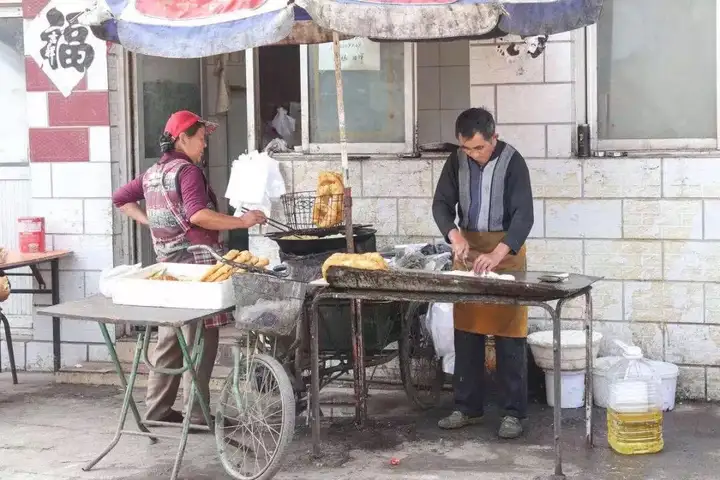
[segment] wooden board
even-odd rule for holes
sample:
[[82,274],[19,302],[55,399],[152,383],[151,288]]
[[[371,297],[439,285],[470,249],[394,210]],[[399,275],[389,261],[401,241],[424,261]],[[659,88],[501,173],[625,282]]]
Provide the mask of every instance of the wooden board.
[[190,323],[214,316],[219,313],[232,310],[232,308],[221,310],[208,310],[130,306],[114,304],[111,299],[100,295],[96,295],[81,300],[63,303],[53,306],[40,308],[36,313],[46,316],[93,321],[97,322],[117,324],[129,323],[135,325],[157,326],[180,327]]
[[570,274],[568,280],[562,283],[552,283],[540,282],[539,277],[550,272],[505,272],[513,275],[516,280],[510,281],[460,275],[451,275],[438,272],[431,272],[416,270],[397,269],[385,271],[372,271],[334,266],[327,271],[327,280],[330,287],[338,289],[381,290],[379,291],[442,293],[481,295],[543,301],[555,300],[568,297],[589,287],[602,278],[574,274]]
[[0,263],[0,270],[6,270],[40,264],[59,259],[69,256],[73,252],[61,250],[59,251],[50,251],[42,253],[34,253],[26,254],[15,251],[9,251],[4,261]]

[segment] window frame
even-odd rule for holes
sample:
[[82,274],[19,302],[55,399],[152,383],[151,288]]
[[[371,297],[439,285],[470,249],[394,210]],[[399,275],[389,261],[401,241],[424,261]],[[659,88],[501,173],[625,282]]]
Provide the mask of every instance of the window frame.
[[[348,151],[352,154],[397,154],[410,153],[414,151],[416,140],[416,109],[417,103],[416,48],[415,43],[403,42],[404,48],[404,125],[405,141],[392,143],[348,142]],[[303,154],[340,154],[340,143],[311,143],[310,136],[309,93],[310,89],[309,66],[309,45],[299,45],[300,65],[301,115],[300,123],[301,127],[301,148]],[[248,148],[258,148],[260,135],[255,117],[258,106],[259,93],[256,89],[260,88],[257,76],[257,64],[258,58],[256,52],[248,49],[249,53],[246,57],[246,66],[248,125]]]
[[598,101],[597,97],[598,41],[596,24],[586,27],[584,31],[575,36],[575,40],[578,44],[576,60],[578,79],[583,81],[579,82],[579,91],[584,91],[580,101],[576,102],[578,106],[578,118],[586,118],[591,132],[591,147],[593,151],[624,151],[636,153],[659,151],[677,151],[720,150],[720,0],[716,0],[716,63],[717,87],[716,104],[717,132],[714,138],[642,139],[598,139]]
[[0,0],[0,18],[23,18],[22,6],[21,1],[15,0]]
[[[23,31],[26,23],[23,19],[22,3],[17,0],[0,0],[0,18],[17,18],[21,19],[23,26]],[[7,168],[11,167],[20,168],[28,168],[30,163],[29,155],[26,155],[24,161],[12,161],[0,159],[0,168]],[[27,129],[29,129],[29,125],[27,125]],[[25,135],[29,135],[27,131]],[[26,175],[20,175],[23,177]]]

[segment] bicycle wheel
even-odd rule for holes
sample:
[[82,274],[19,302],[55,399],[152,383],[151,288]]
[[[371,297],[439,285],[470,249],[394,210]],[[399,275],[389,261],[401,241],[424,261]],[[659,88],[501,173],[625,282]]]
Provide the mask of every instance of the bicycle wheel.
[[240,362],[242,371],[238,373],[237,387],[233,383],[234,372],[229,373],[221,392],[216,413],[215,432],[216,444],[222,465],[230,476],[237,480],[270,480],[279,470],[283,455],[294,434],[295,420],[295,399],[291,383],[285,371],[278,361],[272,357],[262,354],[255,354],[250,359],[244,358]]
[[431,336],[422,325],[420,320],[423,310],[427,310],[428,304],[411,302],[402,323],[402,332],[399,344],[399,356],[401,379],[408,398],[417,406],[422,409],[430,409],[435,407],[440,403],[444,382],[444,375],[440,359],[436,357],[435,351]]

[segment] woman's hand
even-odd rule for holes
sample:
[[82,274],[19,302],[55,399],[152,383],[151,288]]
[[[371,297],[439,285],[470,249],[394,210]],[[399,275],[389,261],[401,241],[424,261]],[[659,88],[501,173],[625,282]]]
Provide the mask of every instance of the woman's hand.
[[243,228],[250,228],[256,225],[263,225],[267,223],[267,218],[263,211],[257,210],[251,210],[242,215],[240,218],[246,226]]
[[140,206],[138,203],[128,203],[118,208],[122,213],[139,223],[148,227],[149,223],[146,213]]

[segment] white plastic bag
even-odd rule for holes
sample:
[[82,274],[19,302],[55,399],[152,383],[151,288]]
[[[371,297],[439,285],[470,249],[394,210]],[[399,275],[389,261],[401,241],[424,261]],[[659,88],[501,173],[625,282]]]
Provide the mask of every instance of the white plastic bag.
[[277,113],[271,123],[273,127],[277,132],[284,139],[290,149],[294,146],[294,136],[296,125],[296,120],[288,114],[287,110],[282,107],[277,108]]
[[454,305],[450,303],[435,303],[430,306],[427,322],[437,356],[443,358],[443,370],[447,373],[453,373],[454,367],[455,352],[454,347],[454,324],[453,317]]
[[263,210],[266,214],[270,214],[271,201],[278,198],[286,193],[285,181],[280,170],[279,162],[264,152],[253,151],[248,154],[241,155],[233,162],[230,177],[225,195],[232,207],[238,210],[244,205],[247,209],[251,206]]

